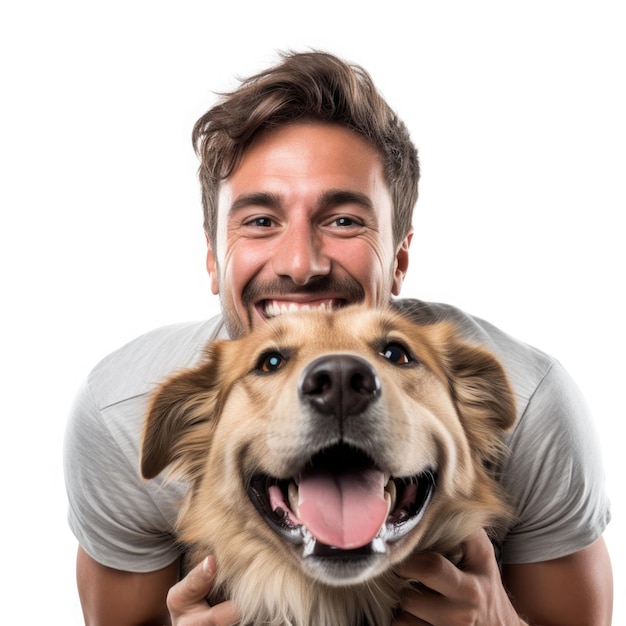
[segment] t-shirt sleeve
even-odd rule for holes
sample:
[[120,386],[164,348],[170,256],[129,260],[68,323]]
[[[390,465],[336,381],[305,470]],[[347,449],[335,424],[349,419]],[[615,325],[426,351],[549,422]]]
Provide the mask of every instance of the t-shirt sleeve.
[[503,543],[503,563],[530,563],[562,557],[586,547],[602,534],[610,518],[610,507],[606,493],[599,440],[587,406],[577,386],[558,362],[553,362],[529,400],[510,439],[511,454],[503,476],[503,484],[507,492],[512,495],[519,519]]
[[[177,502],[180,494],[168,492],[167,497],[161,497],[166,487],[157,480],[146,482],[139,475],[137,452],[139,437],[137,415],[143,415],[146,398],[139,396],[125,401],[118,406],[98,409],[86,381],[77,396],[67,425],[64,454],[64,467],[69,506],[68,519],[71,528],[81,546],[90,556],[103,565],[124,571],[145,572],[161,569],[176,560],[180,552],[174,537],[173,522]],[[126,420],[127,437],[121,439],[115,429],[104,416],[114,414],[118,422]]]

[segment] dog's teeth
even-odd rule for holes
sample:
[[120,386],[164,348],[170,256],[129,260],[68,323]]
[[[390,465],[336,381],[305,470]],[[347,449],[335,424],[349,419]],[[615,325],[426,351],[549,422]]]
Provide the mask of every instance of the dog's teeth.
[[306,528],[302,527],[302,534],[304,543],[303,556],[304,557],[312,556],[313,555],[316,543],[316,539],[314,538]]
[[386,554],[386,545],[384,539],[380,536],[375,537],[371,543],[372,552],[379,554]]
[[392,505],[391,498],[390,494],[386,491],[384,493],[384,498],[387,504],[388,509],[387,511],[387,515],[389,515],[392,509]]
[[298,517],[298,507],[299,495],[297,486],[294,482],[290,482],[288,488],[288,499],[290,507],[294,514]]
[[385,487],[385,499],[388,501],[390,510],[391,512],[395,506],[397,498],[397,493],[395,481],[392,479],[390,479]]

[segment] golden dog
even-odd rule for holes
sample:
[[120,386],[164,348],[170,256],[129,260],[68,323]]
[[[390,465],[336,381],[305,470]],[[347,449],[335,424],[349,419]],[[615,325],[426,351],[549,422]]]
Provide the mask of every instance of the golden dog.
[[213,553],[219,566],[214,599],[230,597],[242,612],[242,623],[299,626],[384,626],[390,624],[404,583],[392,569],[415,550],[435,550],[449,555],[478,528],[493,527],[510,516],[489,470],[503,455],[502,434],[516,420],[513,395],[501,365],[487,350],[462,340],[450,323],[417,325],[397,312],[350,307],[332,312],[295,313],[273,319],[263,327],[238,340],[210,342],[200,365],[174,376],[158,388],[146,417],[141,464],[143,477],[153,478],[168,466],[190,484],[179,520],[179,538],[190,550],[190,565]]

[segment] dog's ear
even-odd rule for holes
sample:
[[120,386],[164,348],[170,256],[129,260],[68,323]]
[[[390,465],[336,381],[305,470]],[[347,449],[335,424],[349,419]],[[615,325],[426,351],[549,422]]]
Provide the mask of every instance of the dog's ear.
[[439,340],[444,348],[444,367],[456,406],[464,424],[471,447],[487,463],[496,459],[502,451],[502,433],[514,425],[517,416],[514,393],[503,366],[496,356],[487,349],[461,338],[454,326],[442,323],[437,325],[443,336]]
[[153,478],[169,465],[173,465],[173,470],[180,469],[181,461],[184,454],[185,470],[191,473],[206,454],[211,434],[219,412],[219,405],[223,384],[220,368],[223,342],[213,342],[206,347],[204,358],[198,367],[184,371],[173,376],[158,387],[151,399],[145,419],[140,454],[140,468],[142,476],[146,479]]

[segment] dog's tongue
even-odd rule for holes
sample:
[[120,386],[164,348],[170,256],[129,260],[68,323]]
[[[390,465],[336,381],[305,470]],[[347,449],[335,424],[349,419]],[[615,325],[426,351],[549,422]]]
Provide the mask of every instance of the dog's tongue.
[[311,471],[302,475],[299,485],[299,502],[298,517],[317,540],[324,544],[346,550],[362,547],[370,543],[379,532],[388,514],[388,505],[384,497],[384,477],[382,472],[372,469],[361,469],[338,474],[322,470]]

